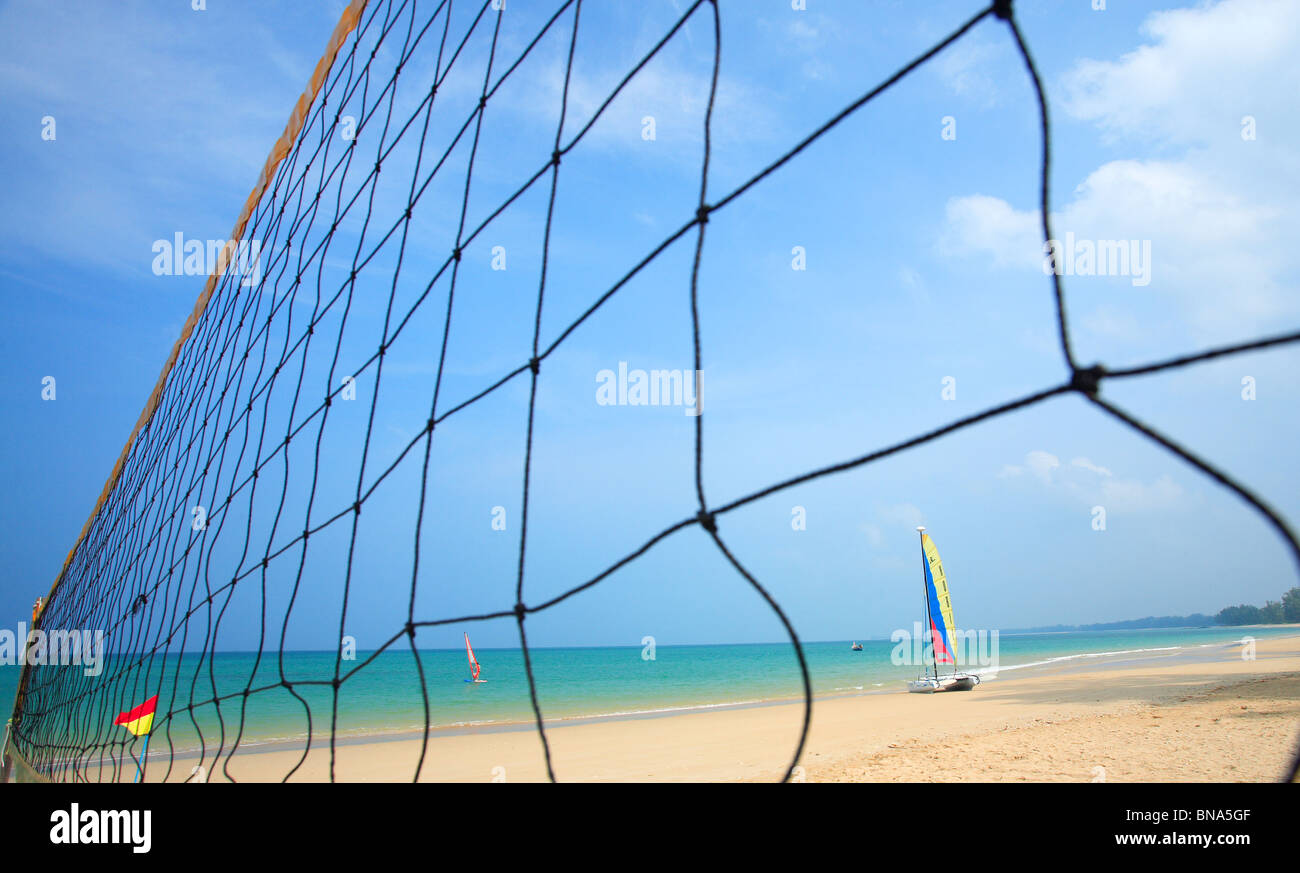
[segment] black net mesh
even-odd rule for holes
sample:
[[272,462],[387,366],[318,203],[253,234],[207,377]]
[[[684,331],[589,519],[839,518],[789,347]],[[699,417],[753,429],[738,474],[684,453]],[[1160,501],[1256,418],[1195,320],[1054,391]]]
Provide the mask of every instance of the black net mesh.
[[[420,674],[427,748],[431,706],[416,638],[420,628],[507,618],[516,621],[534,714],[550,777],[555,778],[528,647],[527,618],[597,585],[671,535],[697,525],[783,622],[799,664],[804,692],[803,724],[785,778],[799,762],[812,713],[811,683],[799,638],[780,606],[726,545],[718,517],[787,488],[872,463],[980,422],[1073,392],[1166,448],[1247,501],[1275,527],[1300,563],[1300,544],[1283,519],[1246,487],[1100,396],[1103,383],[1300,340],[1299,331],[1126,369],[1079,365],[1073,356],[1060,277],[1053,274],[1060,349],[1072,378],[887,447],[767,485],[721,506],[708,503],[702,475],[704,414],[693,419],[696,505],[682,520],[650,535],[638,549],[544,603],[526,601],[524,575],[536,392],[548,357],[675,241],[693,238],[694,264],[689,281],[695,370],[702,369],[699,268],[710,222],[727,220],[726,208],[853,114],[991,16],[1000,20],[1019,51],[1036,95],[1042,136],[1041,213],[1044,239],[1052,239],[1049,206],[1050,133],[1043,87],[1009,2],[995,2],[848,105],[735,189],[709,196],[711,124],[721,58],[721,2],[696,0],[585,120],[570,118],[570,82],[583,2],[567,0],[507,57],[502,36],[507,9],[488,0],[459,15],[450,1],[380,0],[369,3],[333,65],[304,126],[250,219],[245,237],[262,241],[257,275],[226,271],[168,379],[158,409],[139,434],[116,483],[61,577],[40,621],[41,629],[103,628],[112,651],[102,674],[35,664],[25,669],[11,739],[26,771],[54,781],[119,780],[135,774],[140,743],[113,724],[114,715],[160,693],[149,758],[153,778],[192,780],[191,760],[223,771],[241,745],[254,699],[274,693],[301,712],[308,736],[299,767],[313,745],[328,742],[333,777],[340,689],[388,649],[408,647]],[[712,41],[713,74],[707,97],[698,206],[547,343],[542,330],[553,210],[566,159],[614,100],[691,20],[703,21]],[[482,614],[430,617],[417,610],[424,514],[433,500],[428,476],[439,425],[520,379],[529,384],[515,603]],[[442,389],[463,253],[531,190],[547,198],[531,348],[520,349],[514,368],[449,404]],[[376,650],[354,664],[335,652],[332,678],[296,679],[284,664],[292,617],[305,600],[336,603],[340,641],[368,546],[359,528],[378,486],[410,455],[421,464],[413,537],[410,595],[404,620]],[[494,97],[544,37],[558,31],[568,50],[553,141],[517,143],[520,165],[536,169],[490,208],[471,210],[471,189],[484,173],[475,160]],[[409,423],[414,433],[396,453],[376,452],[375,421],[384,396],[386,363],[412,346],[438,349],[424,417]],[[260,621],[260,642],[239,688],[218,683],[211,661],[227,614]],[[411,230],[438,190],[438,242]],[[185,725],[198,739],[181,767],[175,737]],[[230,610],[236,596],[252,597],[252,610]],[[312,574],[313,560],[328,562],[330,574]],[[349,433],[356,443],[331,440],[335,431]],[[412,778],[422,775],[423,749]]]

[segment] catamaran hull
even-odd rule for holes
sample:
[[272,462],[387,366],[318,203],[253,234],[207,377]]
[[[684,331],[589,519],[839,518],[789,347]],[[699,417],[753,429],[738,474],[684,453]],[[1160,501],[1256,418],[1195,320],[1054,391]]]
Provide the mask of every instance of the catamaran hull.
[[973,689],[980,681],[977,676],[966,674],[953,675],[936,679],[931,677],[908,682],[908,691],[914,693],[933,693],[949,691],[968,691]]

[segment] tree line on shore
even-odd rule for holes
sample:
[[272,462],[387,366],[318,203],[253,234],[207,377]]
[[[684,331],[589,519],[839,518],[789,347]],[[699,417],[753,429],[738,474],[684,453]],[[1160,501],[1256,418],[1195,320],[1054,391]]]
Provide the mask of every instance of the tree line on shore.
[[1216,614],[1215,623],[1222,625],[1268,624],[1300,623],[1300,587],[1293,587],[1283,594],[1280,601],[1267,600],[1263,607],[1246,604],[1226,607]]
[[1180,616],[1149,616],[1137,619],[1081,625],[1059,625],[1018,629],[1010,632],[1019,633],[1066,632],[1166,628],[1172,628],[1300,623],[1300,587],[1294,587],[1283,594],[1280,601],[1267,601],[1263,607],[1245,604],[1226,607],[1213,615],[1198,613]]

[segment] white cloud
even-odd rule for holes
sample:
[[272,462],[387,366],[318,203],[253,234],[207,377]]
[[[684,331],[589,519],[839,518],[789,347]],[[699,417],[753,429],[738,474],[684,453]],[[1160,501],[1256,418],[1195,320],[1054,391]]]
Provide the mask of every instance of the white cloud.
[[1060,461],[1056,456],[1044,451],[1035,450],[1028,453],[1025,460],[1026,468],[1042,481],[1050,481],[1052,471],[1060,468]]
[[[1296,255],[1281,239],[1300,217],[1286,214],[1294,209],[1247,198],[1190,163],[1124,160],[1104,164],[1075,189],[1074,200],[1053,215],[1053,231],[1057,239],[1094,240],[1150,240],[1149,286],[1144,289],[1173,299],[1194,325],[1204,330],[1225,326],[1245,330],[1276,325],[1277,320],[1296,315],[1296,297],[1284,288]],[[1036,210],[1017,210],[1001,198],[974,195],[949,200],[940,250],[949,255],[985,255],[997,267],[1043,272],[1043,249]],[[1067,289],[1088,282],[1137,283],[1137,278],[1065,277]]]
[[[1294,296],[1283,292],[1280,279],[1286,271],[1287,248],[1279,245],[1278,232],[1287,225],[1281,207],[1245,198],[1213,176],[1188,163],[1124,160],[1109,162],[1090,174],[1074,191],[1074,199],[1053,215],[1053,232],[1059,241],[1071,234],[1075,240],[1151,240],[1150,289],[1172,297],[1202,326],[1220,325],[1226,319],[1244,327],[1277,319],[1295,310]],[[982,255],[991,259],[994,266],[1043,273],[1043,245],[1037,210],[1017,210],[1004,200],[983,194],[950,199],[940,249],[949,255]],[[1108,281],[1101,278],[1066,278],[1066,284]],[[1121,277],[1113,281],[1131,284],[1133,280]]]
[[951,198],[946,205],[944,227],[937,246],[942,253],[952,256],[964,256],[980,254],[991,256],[995,266],[1025,269],[1040,269],[1042,262],[1042,237],[1036,213],[1018,211],[1003,199],[986,195],[977,194]]
[[1170,477],[1165,474],[1148,483],[1138,479],[1117,477],[1110,468],[1100,465],[1085,457],[1076,457],[1063,467],[1057,455],[1041,450],[1028,452],[1021,465],[1004,465],[999,474],[1003,479],[1030,475],[1050,492],[1062,495],[1071,501],[1088,507],[1100,505],[1114,511],[1148,511],[1175,508],[1185,501],[1185,491]]
[[1114,61],[1082,60],[1064,78],[1066,108],[1074,117],[1097,123],[1110,137],[1165,138],[1179,143],[1223,141],[1240,143],[1238,121],[1245,114],[1271,115],[1274,109],[1293,112],[1293,88],[1277,86],[1300,80],[1300,5],[1290,0],[1225,0],[1221,3],[1153,13],[1144,23],[1141,31],[1152,40]]
[[1079,457],[1071,460],[1071,465],[1077,467],[1087,470],[1101,476],[1109,477],[1113,475],[1109,469],[1095,465],[1088,459],[1084,457]]
[[1012,476],[1018,476],[1028,473],[1034,476],[1044,483],[1050,483],[1052,478],[1052,472],[1060,467],[1060,459],[1048,452],[1035,450],[1027,454],[1023,465],[1005,465],[999,475],[1003,477]]
[[[1096,167],[1065,199],[1058,192],[1052,222],[1056,239],[1151,241],[1150,284],[1140,292],[1163,304],[1199,334],[1254,333],[1300,314],[1300,302],[1291,290],[1300,255],[1292,240],[1300,224],[1299,127],[1291,83],[1300,80],[1300,4],[1270,0],[1225,0],[1219,4],[1153,14],[1142,29],[1151,41],[1113,60],[1080,60],[1049,93],[1063,93],[1066,115],[1093,125],[1103,141],[1121,142],[1131,155]],[[994,266],[1043,273],[1043,249],[1037,207],[1018,209],[1001,198],[976,193],[949,200],[938,249],[946,255],[988,257]],[[1107,284],[1130,286],[1130,278],[1066,277],[1065,283],[1074,300],[1085,287],[1103,297]],[[1112,310],[1092,322],[1103,333],[1130,335]],[[1252,114],[1263,132],[1257,141],[1242,140],[1240,119]],[[1056,136],[1072,135],[1058,124]]]
[[996,81],[1002,71],[994,62],[1006,55],[1010,45],[1004,40],[981,42],[978,37],[971,36],[948,48],[934,60],[934,70],[953,95],[973,102],[982,107],[989,107],[998,102],[998,91]]

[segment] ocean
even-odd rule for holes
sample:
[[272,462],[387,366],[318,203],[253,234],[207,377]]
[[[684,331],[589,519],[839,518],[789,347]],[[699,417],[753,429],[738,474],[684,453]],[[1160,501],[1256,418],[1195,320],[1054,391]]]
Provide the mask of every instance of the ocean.
[[[803,694],[797,661],[790,643],[658,646],[651,659],[642,647],[530,648],[540,704],[548,722],[600,717],[631,717],[797,698]],[[227,749],[243,719],[241,746],[301,740],[309,732],[305,704],[311,709],[311,732],[329,735],[333,700],[329,685],[295,685],[294,693],[279,687],[241,698],[256,657],[251,653],[219,653],[200,667],[196,655],[155,659],[150,671],[137,670],[108,684],[112,702],[99,737],[102,742],[124,732],[111,726],[112,716],[157,693],[161,696],[151,752],[187,750],[216,744],[224,721]],[[1213,655],[1249,635],[1259,639],[1297,633],[1294,627],[1135,630],[1001,635],[996,675],[986,666],[963,667],[1000,683],[1048,664],[1092,669],[1148,657]],[[468,684],[464,649],[420,651],[431,727],[447,730],[477,730],[531,724],[533,718],[521,653],[518,649],[476,649],[486,683]],[[337,735],[346,738],[421,731],[426,720],[415,658],[408,649],[383,652],[340,686]],[[905,681],[916,677],[920,668],[891,662],[897,644],[884,640],[862,640],[863,650],[854,652],[847,641],[805,643],[804,649],[816,696],[903,691]],[[334,652],[285,652],[284,673],[292,683],[333,678]],[[279,682],[279,663],[274,653],[264,656],[251,685],[255,689]],[[10,707],[16,687],[18,667],[0,667],[0,698]],[[186,703],[209,701],[214,685],[219,695],[235,695],[217,707],[208,702],[187,713]],[[355,662],[344,662],[345,673],[369,656],[360,651]],[[101,682],[114,672],[114,660],[109,658]]]

